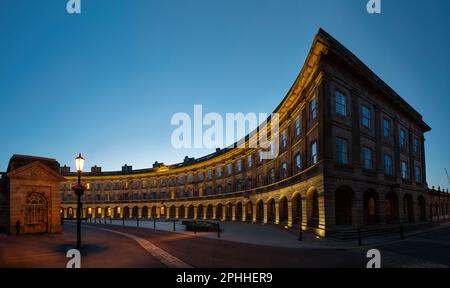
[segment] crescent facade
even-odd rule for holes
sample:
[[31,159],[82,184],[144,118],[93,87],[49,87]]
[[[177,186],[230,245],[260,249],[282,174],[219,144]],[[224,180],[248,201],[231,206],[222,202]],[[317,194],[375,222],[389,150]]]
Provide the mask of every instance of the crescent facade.
[[[431,200],[426,183],[424,133],[431,130],[418,113],[354,55],[331,36],[321,29],[316,36],[301,72],[288,93],[275,110],[280,118],[279,141],[280,152],[274,160],[261,160],[258,149],[244,148],[225,148],[199,159],[187,158],[180,164],[166,165],[157,162],[149,169],[135,170],[126,165],[118,172],[103,172],[96,166],[82,176],[88,189],[83,197],[83,218],[134,218],[207,219],[277,224],[290,227],[300,227],[321,236],[329,235],[343,227],[351,227],[428,221],[433,217]],[[61,171],[66,180],[61,186],[63,218],[75,218],[76,198],[71,189],[77,177],[68,167],[62,167]],[[253,141],[248,136],[246,142]]]

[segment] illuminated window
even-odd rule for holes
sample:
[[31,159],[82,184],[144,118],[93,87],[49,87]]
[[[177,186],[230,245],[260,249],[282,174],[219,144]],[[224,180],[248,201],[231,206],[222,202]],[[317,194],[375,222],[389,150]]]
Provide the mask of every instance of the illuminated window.
[[401,161],[401,174],[403,179],[407,179],[409,178],[408,175],[408,163],[405,161]]
[[247,162],[248,168],[252,168],[253,163],[252,162],[252,155],[248,155],[247,158]]
[[218,167],[217,170],[217,177],[222,177],[222,167]]
[[392,161],[392,156],[386,154],[385,153],[384,158],[385,174],[388,176],[392,176],[393,172]]

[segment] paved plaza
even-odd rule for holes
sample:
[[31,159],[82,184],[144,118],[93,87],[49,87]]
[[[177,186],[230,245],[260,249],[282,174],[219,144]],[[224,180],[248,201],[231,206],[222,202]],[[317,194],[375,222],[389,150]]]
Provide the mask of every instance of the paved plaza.
[[[153,222],[140,222],[140,227],[135,227],[136,222],[128,221],[126,225],[94,224],[83,224],[83,247],[81,251],[83,268],[104,267],[150,268],[171,267],[225,267],[238,268],[253,267],[257,268],[312,267],[321,267],[325,268],[344,267],[365,268],[367,261],[366,254],[369,249],[376,248],[380,250],[382,257],[382,267],[446,267],[450,266],[450,228],[446,226],[402,241],[394,241],[390,243],[360,247],[336,247],[328,243],[305,234],[305,241],[299,242],[294,233],[276,226],[266,226],[243,223],[223,223],[224,230],[219,240],[216,233],[196,233],[184,231],[182,225],[176,224],[177,232],[173,232],[173,222],[156,222],[157,229],[153,229]],[[61,234],[22,235],[16,236],[0,235],[0,267],[41,267],[64,268],[68,260],[65,253],[74,246],[76,227],[75,223],[65,223]],[[236,232],[243,235],[236,236]]]

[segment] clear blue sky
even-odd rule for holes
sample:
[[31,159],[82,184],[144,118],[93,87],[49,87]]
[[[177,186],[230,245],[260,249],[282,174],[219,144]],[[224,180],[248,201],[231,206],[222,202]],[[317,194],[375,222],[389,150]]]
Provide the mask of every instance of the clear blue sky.
[[10,156],[15,153],[55,157],[62,164],[73,166],[73,159],[79,151],[86,155],[88,167],[97,164],[105,170],[118,170],[125,162],[136,168],[150,167],[153,162],[177,163],[186,155],[198,157],[211,152],[204,150],[174,150],[169,143],[173,129],[169,121],[175,112],[192,112],[193,104],[203,104],[206,112],[271,112],[285,95],[300,71],[315,34],[321,26],[351,50],[419,112],[434,130],[425,136],[429,185],[448,186],[443,167],[450,168],[449,136],[450,104],[450,1],[382,0],[382,15],[369,15],[365,9],[367,0],[285,0],[281,1],[269,0],[158,0],[82,0],[82,15],[70,15],[65,12],[66,0],[0,0],[0,170],[5,170]]

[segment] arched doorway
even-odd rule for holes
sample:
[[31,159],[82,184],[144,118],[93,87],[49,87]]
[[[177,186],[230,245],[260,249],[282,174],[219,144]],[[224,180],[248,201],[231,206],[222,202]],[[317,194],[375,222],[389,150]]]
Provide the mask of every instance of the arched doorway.
[[204,206],[201,204],[199,204],[197,208],[197,219],[203,219],[204,217]]
[[264,204],[262,200],[259,200],[256,204],[256,222],[263,223],[264,221]]
[[132,210],[132,213],[131,218],[138,218],[138,214],[139,208],[136,206],[134,206]]
[[185,217],[185,206],[183,205],[181,205],[178,207],[179,213],[178,215],[180,219],[184,219]]
[[246,221],[252,221],[253,219],[253,205],[251,201],[250,201],[246,203],[246,212],[245,210],[246,216]]
[[426,203],[425,199],[421,194],[418,198],[418,202],[419,216],[420,221],[426,221]]
[[274,223],[275,221],[275,205],[275,201],[272,197],[267,203],[267,222],[270,223]]
[[174,219],[175,219],[176,215],[176,209],[175,205],[171,205],[169,209],[169,218]]
[[95,212],[95,218],[102,218],[102,208],[100,207],[96,207]]
[[294,225],[301,225],[302,221],[302,208],[301,197],[300,193],[296,193],[298,194],[295,194],[291,201],[292,201],[292,221]]
[[119,207],[115,207],[114,210],[114,218],[119,219],[121,214],[121,208]]
[[194,207],[193,205],[189,205],[188,208],[188,217],[189,219],[193,219],[194,217]]
[[365,191],[364,196],[364,223],[367,225],[377,224],[379,221],[379,200],[377,192],[374,190],[370,189]]
[[386,213],[386,223],[390,224],[397,223],[399,222],[398,203],[398,197],[396,193],[394,192],[389,192],[386,196],[386,208],[385,206]]
[[130,218],[130,208],[127,206],[126,205],[123,209],[123,218],[126,219]]
[[206,218],[209,219],[213,219],[213,205],[211,204],[210,203],[207,207],[207,211]]
[[216,219],[221,220],[222,220],[223,216],[223,205],[219,203],[216,208]]
[[162,205],[158,208],[160,209],[160,213],[159,218],[166,218],[167,213],[168,213],[165,205]]
[[282,197],[280,200],[279,205],[279,223],[285,225],[283,224],[287,224],[288,220],[288,202],[286,197]]
[[232,219],[232,209],[233,205],[230,203],[229,202],[226,206],[226,220],[231,221]]
[[307,217],[309,227],[316,228],[319,226],[319,198],[317,190],[314,188],[310,188],[307,193],[307,205],[308,219]]
[[151,209],[151,216],[152,218],[156,218],[157,216],[157,208],[156,206],[152,206]]
[[149,218],[149,210],[147,206],[144,206],[142,209],[142,218],[146,219]]
[[336,225],[352,225],[352,217],[353,195],[353,191],[350,187],[346,186],[342,186],[336,190],[335,197],[335,217]]
[[237,221],[241,221],[242,219],[242,211],[243,209],[241,201],[240,203],[239,201],[236,205],[236,209],[235,214],[236,212],[235,218]]
[[414,208],[413,199],[411,195],[410,194],[406,194],[404,197],[403,201],[404,207],[404,212],[405,218],[407,222],[412,223],[415,221],[414,216]]

